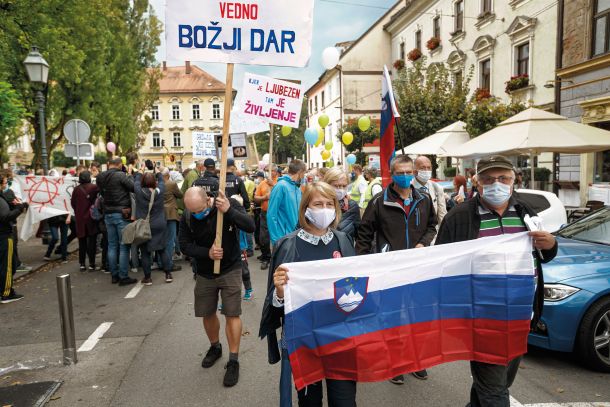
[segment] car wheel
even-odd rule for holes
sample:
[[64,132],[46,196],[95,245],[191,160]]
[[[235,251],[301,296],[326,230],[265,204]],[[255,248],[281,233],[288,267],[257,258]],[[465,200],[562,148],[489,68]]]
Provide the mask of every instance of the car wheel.
[[606,372],[610,372],[610,298],[605,298],[593,305],[586,313],[581,323],[577,340],[577,350],[586,365],[595,370]]

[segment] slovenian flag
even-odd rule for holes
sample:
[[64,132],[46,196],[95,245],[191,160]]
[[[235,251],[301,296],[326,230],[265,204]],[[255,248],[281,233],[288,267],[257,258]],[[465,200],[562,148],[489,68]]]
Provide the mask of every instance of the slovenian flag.
[[458,360],[469,360],[505,365],[514,358],[526,353],[535,288],[535,272],[531,240],[525,233],[480,239],[447,245],[314,262],[288,264],[290,279],[286,288],[284,333],[295,383],[298,389],[326,378],[364,382],[382,381],[403,374]]
[[394,130],[395,120],[400,117],[396,104],[393,92],[392,84],[388,69],[384,65],[384,74],[382,80],[381,126],[380,133],[380,158],[382,182],[385,188],[391,182],[390,167],[390,162],[395,154],[395,145]]

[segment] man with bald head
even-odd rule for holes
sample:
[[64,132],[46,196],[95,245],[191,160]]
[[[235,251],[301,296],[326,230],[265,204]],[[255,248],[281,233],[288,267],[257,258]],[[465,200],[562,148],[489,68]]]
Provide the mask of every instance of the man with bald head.
[[447,213],[446,202],[444,195],[443,188],[435,182],[431,181],[432,173],[432,163],[428,157],[421,155],[414,161],[414,172],[415,178],[413,182],[414,187],[420,191],[426,193],[431,197],[437,220],[437,230],[443,219]]
[[[253,219],[248,216],[243,206],[234,199],[226,197],[221,190],[216,198],[209,197],[203,188],[194,186],[188,189],[184,197],[185,210],[182,216],[180,226],[180,245],[183,252],[193,259],[193,269],[196,274],[195,299],[194,304],[195,316],[203,318],[204,329],[211,345],[202,362],[202,367],[209,368],[223,355],[219,337],[220,331],[220,322],[217,315],[219,292],[222,302],[222,312],[226,319],[226,333],[230,352],[223,383],[227,387],[235,386],[239,377],[239,367],[238,356],[242,325],[240,317],[242,296],[241,289],[242,283],[241,254],[238,229],[250,233],[254,232],[255,226]],[[222,247],[215,246],[217,216],[219,211],[224,214]],[[221,260],[220,274],[214,274],[214,260]]]

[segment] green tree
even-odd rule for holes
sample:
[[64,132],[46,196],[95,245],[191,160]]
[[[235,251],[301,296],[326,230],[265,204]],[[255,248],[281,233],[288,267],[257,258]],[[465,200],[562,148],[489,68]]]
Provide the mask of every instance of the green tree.
[[367,164],[366,159],[366,155],[363,151],[364,145],[372,142],[380,137],[379,120],[372,120],[370,128],[364,132],[359,129],[358,124],[358,119],[352,118],[353,119],[348,119],[347,124],[339,130],[339,138],[346,132],[351,132],[354,137],[353,142],[349,145],[345,146],[346,151],[349,153],[354,153],[357,158],[357,163],[363,166]]
[[8,82],[0,82],[0,164],[2,164],[7,156],[8,147],[15,143],[20,135],[19,129],[20,125],[23,125],[23,121],[26,117],[26,111],[20,99],[18,94]]
[[466,124],[466,130],[469,134],[471,138],[477,137],[482,134],[496,127],[499,123],[520,112],[528,108],[525,104],[518,102],[512,102],[508,104],[503,103],[500,99],[494,97],[478,100],[473,96],[467,107],[465,120]]
[[70,157],[66,157],[64,151],[60,150],[56,150],[51,153],[52,160],[52,167],[62,167],[66,168],[75,166],[77,161]]

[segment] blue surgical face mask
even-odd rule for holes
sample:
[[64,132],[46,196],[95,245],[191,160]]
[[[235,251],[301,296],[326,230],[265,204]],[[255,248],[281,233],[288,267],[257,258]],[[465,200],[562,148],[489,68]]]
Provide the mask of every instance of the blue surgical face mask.
[[206,208],[206,209],[198,213],[194,213],[192,214],[194,218],[198,220],[202,220],[208,216],[211,211],[211,208]]
[[406,189],[410,186],[413,180],[414,176],[412,174],[406,175],[407,174],[403,174],[399,175],[392,175],[392,179],[395,184],[400,188]]
[[500,182],[496,182],[490,185],[483,185],[483,199],[490,204],[494,206],[499,206],[507,202],[511,195],[511,186],[504,184]]

